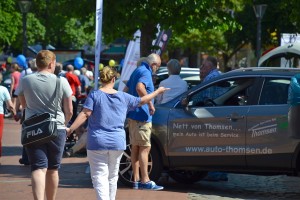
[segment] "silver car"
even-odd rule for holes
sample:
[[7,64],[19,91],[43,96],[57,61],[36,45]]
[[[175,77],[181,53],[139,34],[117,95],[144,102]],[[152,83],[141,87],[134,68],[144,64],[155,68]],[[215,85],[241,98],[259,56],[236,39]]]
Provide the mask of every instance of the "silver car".
[[[282,174],[297,175],[300,171],[300,141],[290,130],[300,130],[300,125],[295,124],[292,126],[299,126],[299,129],[291,127],[289,112],[292,108],[288,103],[288,97],[291,79],[294,75],[300,73],[300,69],[276,68],[267,68],[246,68],[225,73],[205,83],[201,83],[184,94],[165,104],[157,106],[153,117],[152,146],[149,158],[149,173],[152,180],[156,181],[160,178],[162,171],[166,172],[175,180],[182,183],[194,183],[205,177],[208,171],[222,171],[240,173],[273,174]],[[127,185],[131,186],[132,174],[130,159],[130,146],[129,144],[120,164],[120,181]],[[294,120],[297,115],[294,112]]]

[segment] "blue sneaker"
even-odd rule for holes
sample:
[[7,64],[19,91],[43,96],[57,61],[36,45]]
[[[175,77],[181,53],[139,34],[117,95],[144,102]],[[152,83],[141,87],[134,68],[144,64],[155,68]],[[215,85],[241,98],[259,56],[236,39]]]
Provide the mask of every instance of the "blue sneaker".
[[133,182],[133,189],[141,189],[141,182]]
[[141,183],[140,185],[141,189],[148,190],[160,190],[165,189],[163,188],[165,187],[156,185],[156,183],[152,181],[150,181],[146,183]]

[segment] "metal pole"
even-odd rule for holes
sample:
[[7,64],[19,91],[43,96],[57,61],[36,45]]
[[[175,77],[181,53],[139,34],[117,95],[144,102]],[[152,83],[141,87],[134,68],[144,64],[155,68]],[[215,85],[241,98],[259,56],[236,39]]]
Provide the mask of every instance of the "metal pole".
[[27,13],[22,13],[23,30],[23,44],[22,53],[26,58],[27,54],[26,56],[27,46],[27,32],[26,34],[27,30]]
[[256,50],[256,54],[257,60],[260,58],[261,54],[261,17],[258,17],[257,20],[257,41],[256,45],[257,43]]

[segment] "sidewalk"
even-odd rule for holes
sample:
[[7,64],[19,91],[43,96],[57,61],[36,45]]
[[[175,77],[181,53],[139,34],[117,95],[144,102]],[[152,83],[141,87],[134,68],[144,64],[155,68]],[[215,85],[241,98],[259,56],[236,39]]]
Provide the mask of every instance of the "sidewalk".
[[[17,162],[21,156],[22,148],[20,141],[20,124],[11,119],[5,119],[4,129],[2,142],[3,154],[0,160],[0,200],[29,200],[33,199],[31,190],[30,167],[21,165]],[[91,200],[96,199],[90,176],[91,175],[84,173],[88,165],[87,158],[80,158],[76,157],[74,158],[63,158],[61,169],[59,170],[60,180],[57,196],[58,200],[72,199],[73,200]],[[179,199],[187,199],[187,194],[183,192],[167,191],[149,191],[133,190],[119,184],[117,194],[117,200],[137,200],[141,199],[145,200],[149,199],[170,199],[174,200]]]

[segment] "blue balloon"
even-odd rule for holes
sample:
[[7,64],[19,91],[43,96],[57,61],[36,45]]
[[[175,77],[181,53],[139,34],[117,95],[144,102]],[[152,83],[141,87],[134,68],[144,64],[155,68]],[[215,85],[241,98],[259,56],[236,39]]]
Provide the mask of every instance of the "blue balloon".
[[24,55],[21,54],[17,56],[16,61],[17,59],[17,64],[24,69],[27,69],[28,67],[26,59]]
[[82,58],[80,57],[76,57],[74,61],[74,65],[76,69],[81,69],[83,66],[84,62]]

